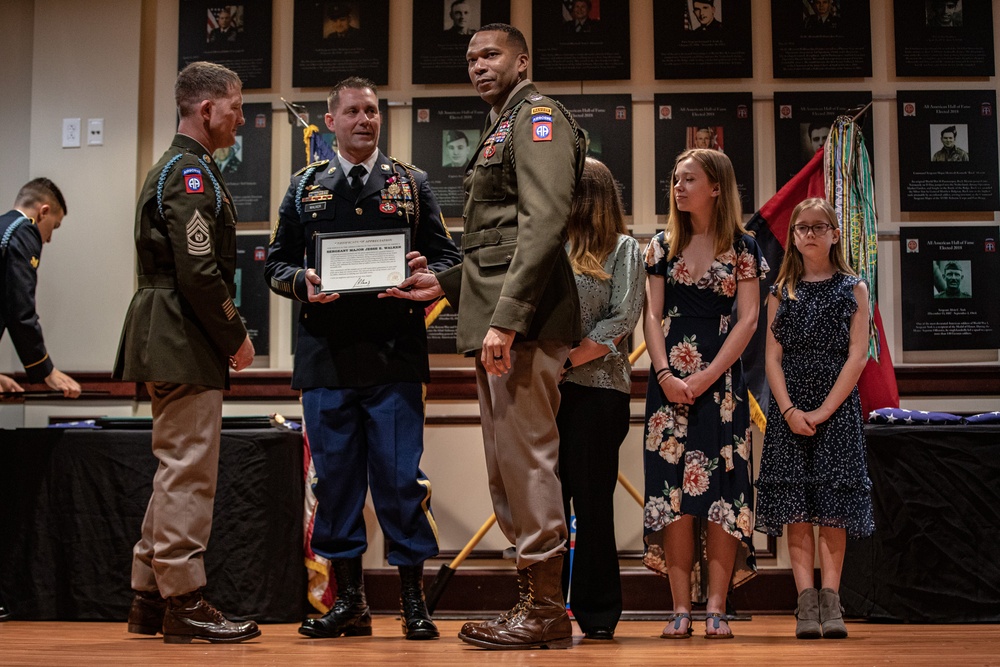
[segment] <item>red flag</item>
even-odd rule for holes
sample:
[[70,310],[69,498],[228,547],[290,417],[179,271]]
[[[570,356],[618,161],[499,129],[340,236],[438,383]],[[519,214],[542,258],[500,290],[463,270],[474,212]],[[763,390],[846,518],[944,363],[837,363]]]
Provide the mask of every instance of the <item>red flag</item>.
[[766,379],[765,358],[767,315],[764,309],[771,286],[777,276],[784,254],[784,250],[791,213],[795,206],[804,199],[812,197],[824,197],[823,152],[821,148],[811,160],[768,201],[758,210],[747,224],[747,228],[753,232],[770,269],[765,279],[760,281],[761,295],[761,309],[758,319],[757,330],[742,355],[743,365],[751,403],[751,417],[761,431],[765,431],[767,407],[771,395]]

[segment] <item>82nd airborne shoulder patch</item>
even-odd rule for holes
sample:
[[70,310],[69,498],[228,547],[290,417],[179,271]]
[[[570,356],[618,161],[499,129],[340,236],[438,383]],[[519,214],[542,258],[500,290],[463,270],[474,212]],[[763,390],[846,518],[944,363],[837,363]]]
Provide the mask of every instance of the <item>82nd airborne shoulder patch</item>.
[[191,167],[183,170],[182,174],[184,181],[186,193],[191,194],[200,193],[204,193],[204,182],[202,173],[200,169],[195,167]]

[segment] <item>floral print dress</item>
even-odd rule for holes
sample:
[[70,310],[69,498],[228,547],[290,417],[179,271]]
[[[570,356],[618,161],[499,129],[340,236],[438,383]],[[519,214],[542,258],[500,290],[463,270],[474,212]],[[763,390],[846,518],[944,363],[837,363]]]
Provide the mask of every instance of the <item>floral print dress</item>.
[[[647,391],[644,463],[646,500],[644,514],[645,566],[665,576],[667,569],[663,547],[664,528],[685,514],[699,517],[693,587],[693,599],[705,599],[700,581],[707,570],[705,555],[707,520],[716,523],[740,542],[732,581],[735,586],[754,575],[756,568],[753,545],[753,502],[750,409],[739,359],[690,405],[668,403],[652,370]],[[668,247],[661,231],[651,241],[645,253],[646,273],[665,277],[663,327],[670,372],[681,379],[708,366],[727,339],[739,280],[762,279],[769,269],[755,240],[747,234],[737,238],[732,249],[717,257],[703,276],[692,276],[682,254],[667,261]]]

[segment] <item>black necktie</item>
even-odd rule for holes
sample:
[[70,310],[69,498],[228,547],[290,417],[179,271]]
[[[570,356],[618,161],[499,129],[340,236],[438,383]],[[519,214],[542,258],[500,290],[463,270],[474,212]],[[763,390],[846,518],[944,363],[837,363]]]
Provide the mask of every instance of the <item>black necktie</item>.
[[363,185],[363,178],[367,171],[363,165],[356,165],[349,171],[350,183],[353,191],[356,196],[359,193]]

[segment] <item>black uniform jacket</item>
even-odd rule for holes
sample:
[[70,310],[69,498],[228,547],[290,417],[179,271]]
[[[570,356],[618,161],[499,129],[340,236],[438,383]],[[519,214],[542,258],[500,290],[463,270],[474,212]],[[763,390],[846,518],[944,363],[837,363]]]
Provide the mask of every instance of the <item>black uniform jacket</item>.
[[430,380],[423,303],[391,298],[378,299],[376,293],[342,293],[339,299],[329,304],[308,303],[304,269],[315,268],[315,233],[395,229],[410,229],[411,248],[426,256],[431,270],[440,271],[458,263],[461,257],[446,229],[441,212],[428,183],[426,172],[379,153],[371,174],[356,196],[338,159],[316,162],[292,177],[272,237],[264,272],[270,288],[279,295],[303,302],[299,319],[292,385],[293,389],[361,387],[405,381],[424,382]]
[[53,371],[53,364],[46,351],[35,303],[37,273],[43,242],[40,233],[33,220],[14,210],[0,216],[0,311],[0,339],[5,330],[9,331],[15,349],[24,367],[30,382],[35,383],[42,382]]

